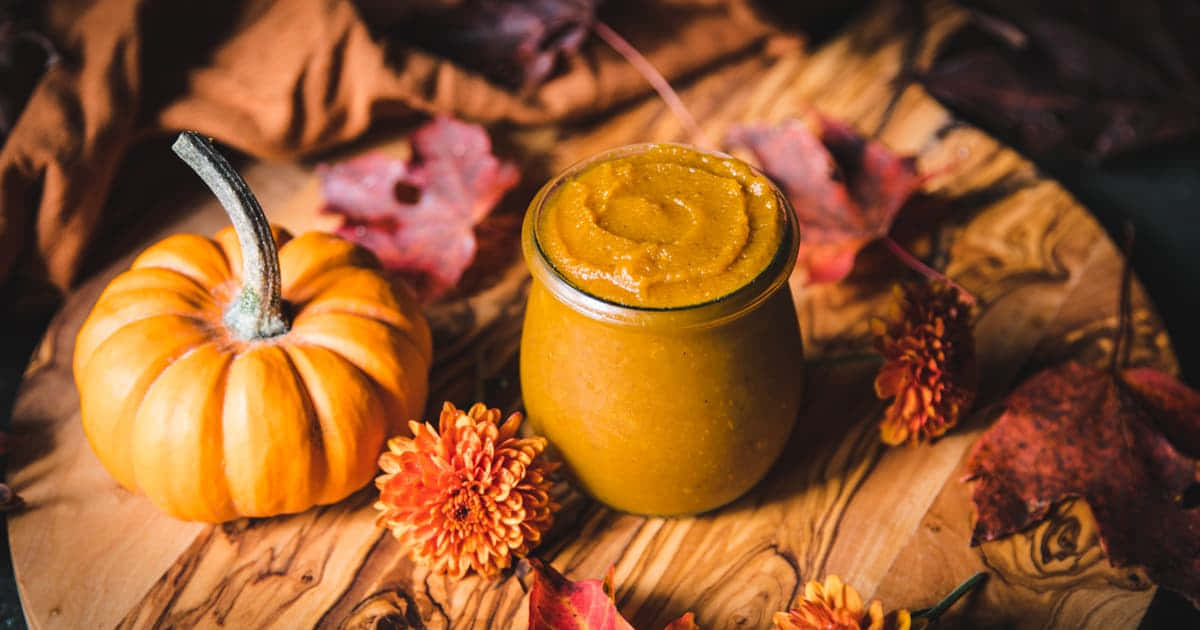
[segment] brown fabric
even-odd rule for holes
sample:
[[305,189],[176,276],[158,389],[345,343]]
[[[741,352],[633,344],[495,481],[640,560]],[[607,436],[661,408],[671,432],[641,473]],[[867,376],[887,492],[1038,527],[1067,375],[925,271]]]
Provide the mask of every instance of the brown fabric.
[[[291,158],[358,137],[376,118],[441,110],[482,122],[538,123],[593,113],[648,91],[643,78],[594,37],[567,70],[528,95],[518,96],[429,53],[375,40],[349,0],[252,0],[245,2],[176,2],[172,0],[97,0],[52,13],[65,59],[46,73],[0,153],[0,283],[13,276],[49,280],[65,290],[76,278],[81,255],[100,222],[106,196],[126,149],[146,134],[193,129],[257,157]],[[667,77],[679,77],[752,45],[768,33],[770,27],[740,0],[664,0],[640,5],[631,19],[614,22]]]

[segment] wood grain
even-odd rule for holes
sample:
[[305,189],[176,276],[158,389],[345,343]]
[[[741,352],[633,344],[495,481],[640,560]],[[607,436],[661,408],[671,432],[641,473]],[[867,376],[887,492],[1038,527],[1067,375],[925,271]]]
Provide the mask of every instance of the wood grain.
[[[736,121],[777,121],[815,108],[849,121],[898,150],[915,154],[929,179],[920,202],[948,217],[932,226],[909,225],[910,246],[938,264],[981,299],[977,333],[984,380],[979,411],[950,436],[930,446],[888,449],[879,444],[876,424],[883,406],[870,389],[877,362],[869,357],[868,319],[884,312],[890,286],[908,274],[881,248],[867,248],[853,276],[834,286],[793,287],[806,346],[806,403],[796,431],[769,477],[745,497],[716,512],[690,518],[646,518],[612,512],[563,486],[556,490],[565,506],[538,554],[575,579],[596,577],[615,565],[618,606],[637,628],[658,628],[691,609],[704,629],[768,627],[771,614],[790,605],[805,581],[833,572],[892,607],[925,607],[977,569],[990,571],[986,586],[953,611],[953,621],[964,627],[1134,627],[1154,592],[1139,572],[1114,569],[1106,562],[1085,503],[1066,504],[1035,530],[976,548],[967,546],[971,521],[967,487],[958,482],[963,454],[995,413],[991,405],[1031,370],[1072,357],[1099,362],[1110,349],[1121,256],[1086,210],[1023,159],[976,129],[958,123],[920,89],[892,83],[902,68],[928,61],[937,42],[965,18],[943,2],[928,2],[921,9],[884,2],[834,40],[809,53],[785,37],[690,81],[682,93],[711,137],[719,138]],[[172,521],[112,483],[83,442],[69,367],[72,337],[103,284],[129,261],[126,257],[80,290],[57,317],[24,382],[13,421],[18,431],[44,440],[41,449],[10,468],[9,478],[32,506],[9,520],[14,561],[28,617],[35,628],[119,627],[525,628],[528,576],[520,569],[497,581],[445,579],[414,565],[394,540],[375,526],[370,487],[341,503],[291,516],[206,527]],[[518,404],[513,367],[527,279],[515,255],[469,292],[431,312],[439,331],[431,402]],[[526,179],[499,214],[516,216],[536,185],[571,163],[612,146],[639,141],[687,139],[661,103],[648,99],[586,125],[498,131],[502,152],[521,161]],[[246,173],[274,218],[296,227],[321,225],[310,165],[259,164]],[[1169,341],[1144,293],[1137,291],[1137,362],[1176,369]],[[191,213],[167,230],[212,231],[222,221],[216,203],[190,200]]]

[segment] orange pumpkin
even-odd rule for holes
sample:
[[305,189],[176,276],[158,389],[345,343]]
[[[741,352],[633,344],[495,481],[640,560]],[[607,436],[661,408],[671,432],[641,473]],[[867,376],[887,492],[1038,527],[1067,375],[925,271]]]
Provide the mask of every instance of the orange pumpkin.
[[173,147],[216,194],[234,224],[211,239],[189,234],[174,235],[150,247],[105,289],[77,336],[73,367],[86,435],[102,463],[123,486],[143,492],[162,510],[181,519],[213,522],[294,512],[340,500],[372,480],[385,440],[423,412],[432,353],[430,330],[412,296],[386,279],[370,252],[335,236],[312,232],[293,239],[270,225],[245,183],[205,139],[185,132]]

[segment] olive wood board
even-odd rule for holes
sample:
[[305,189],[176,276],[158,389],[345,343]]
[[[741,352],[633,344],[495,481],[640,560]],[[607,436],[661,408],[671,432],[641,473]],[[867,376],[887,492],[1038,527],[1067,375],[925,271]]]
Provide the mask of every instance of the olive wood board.
[[[947,627],[1135,628],[1155,592],[1140,571],[1109,566],[1085,502],[1066,503],[1032,530],[974,548],[967,545],[973,517],[960,466],[966,451],[995,415],[996,401],[1032,371],[1071,358],[1098,364],[1111,349],[1122,255],[1087,211],[1022,157],[976,129],[961,123],[920,89],[892,81],[906,66],[928,63],[936,44],[967,16],[944,2],[929,2],[917,13],[899,3],[882,3],[816,50],[782,36],[685,82],[681,94],[710,136],[718,139],[737,121],[776,121],[816,109],[847,121],[899,151],[916,155],[928,179],[920,203],[947,210],[939,223],[913,230],[909,245],[975,294],[981,302],[976,330],[983,382],[977,409],[960,427],[930,446],[887,448],[879,442],[877,425],[883,407],[870,385],[879,363],[870,353],[869,319],[886,313],[893,283],[912,276],[881,247],[868,247],[851,277],[836,285],[804,287],[797,276],[791,282],[808,355],[793,366],[806,391],[802,415],[778,465],[751,493],[722,509],[692,518],[650,518],[613,512],[560,484],[563,511],[536,554],[575,579],[596,578],[615,565],[616,604],[635,627],[654,630],[690,610],[704,629],[769,628],[771,615],[793,603],[806,581],[834,573],[888,607],[926,608],[976,570],[992,578],[948,613]],[[495,581],[434,576],[412,562],[391,536],[376,526],[372,486],[337,504],[289,516],[212,525],[175,521],[112,481],[85,443],[70,366],[74,335],[103,287],[146,245],[172,232],[214,233],[225,221],[219,207],[196,183],[179,190],[140,191],[147,212],[179,209],[178,219],[124,249],[71,295],[51,324],[24,377],[14,412],[14,430],[26,446],[9,459],[8,479],[29,505],[8,519],[13,561],[27,619],[33,628],[181,627],[462,628],[526,628],[530,576],[520,568]],[[512,237],[499,237],[466,290],[429,310],[437,334],[430,409],[449,399],[462,407],[481,397],[508,410],[520,403],[514,368],[527,278]],[[512,233],[536,186],[578,159],[624,143],[687,138],[662,102],[648,97],[600,119],[568,126],[492,130],[500,153],[522,166],[523,182],[488,221],[493,234]],[[336,225],[321,214],[313,164],[247,163],[242,170],[272,219],[296,231]],[[1177,372],[1169,340],[1143,291],[1135,289],[1135,362]],[[379,135],[333,159],[378,147],[403,151],[404,132]]]

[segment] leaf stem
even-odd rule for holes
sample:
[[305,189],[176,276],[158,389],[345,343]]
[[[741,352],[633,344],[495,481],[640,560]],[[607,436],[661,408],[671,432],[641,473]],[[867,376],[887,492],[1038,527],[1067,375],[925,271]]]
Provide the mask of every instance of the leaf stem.
[[942,615],[962,597],[981,583],[987,576],[987,572],[977,572],[952,591],[933,607],[916,611],[912,613],[912,617],[916,618],[920,617],[929,619],[931,623],[935,623]]
[[921,261],[908,251],[891,237],[884,235],[881,240],[893,254],[909,267],[931,280],[940,280],[957,289],[966,301],[971,304],[976,304],[977,300],[974,295],[945,274],[933,268]]
[[641,74],[664,101],[692,138],[693,142],[703,147],[715,147],[715,145],[699,126],[696,120],[667,80],[636,48],[610,27],[601,21],[596,21],[593,25],[593,32],[627,61]]
[[252,340],[277,336],[287,331],[288,327],[283,314],[280,271],[277,249],[269,223],[260,205],[244,180],[206,138],[194,132],[183,131],[172,146],[173,151],[194,170],[216,196],[231,221],[237,236],[242,256],[242,287],[224,314],[224,323],[239,339]]

